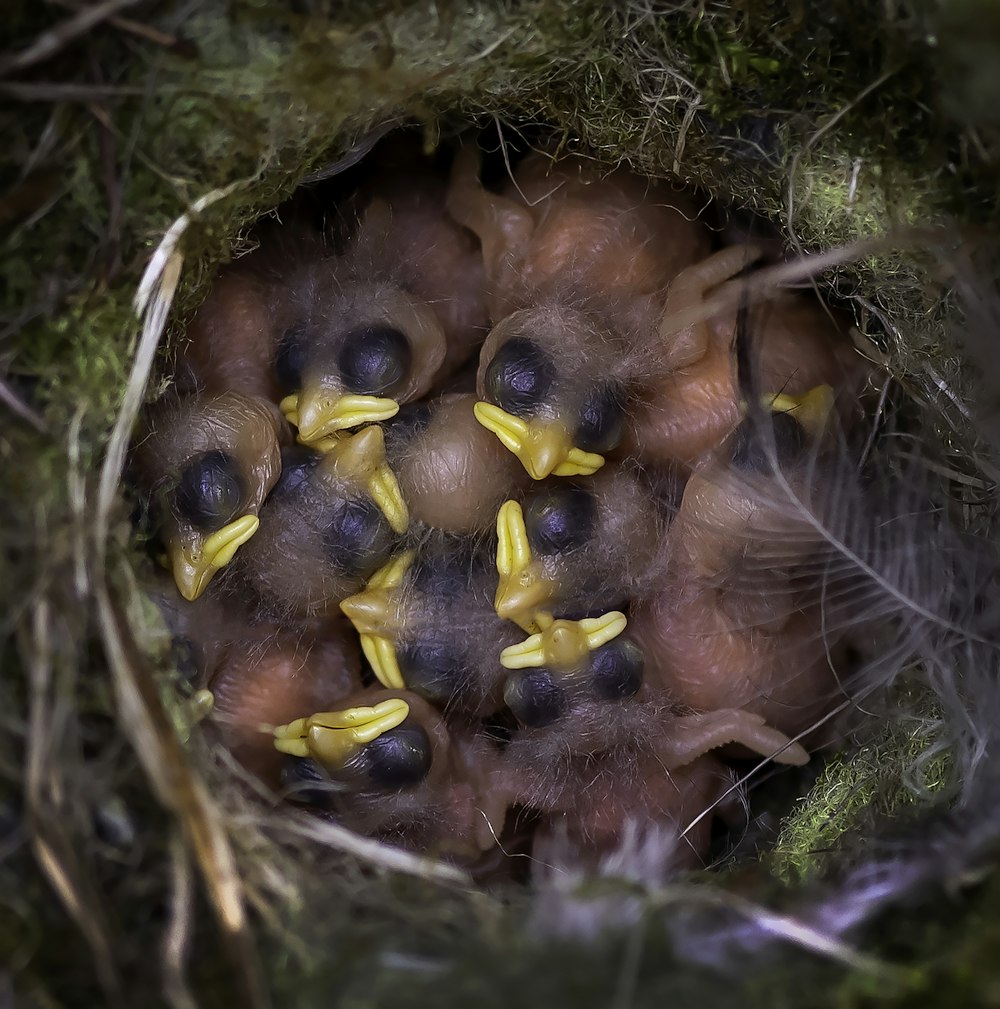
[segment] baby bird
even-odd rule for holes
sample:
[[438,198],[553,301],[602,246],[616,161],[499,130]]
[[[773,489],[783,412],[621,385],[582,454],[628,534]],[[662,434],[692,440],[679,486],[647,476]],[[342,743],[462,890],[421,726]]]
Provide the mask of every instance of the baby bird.
[[504,702],[522,725],[537,729],[569,716],[578,706],[601,701],[620,701],[635,695],[642,685],[644,657],[641,651],[629,638],[620,636],[627,623],[624,614],[614,611],[601,616],[578,621],[554,620],[544,630],[502,651],[499,661],[510,671],[504,685]]
[[341,608],[360,632],[362,648],[380,682],[389,689],[408,689],[441,708],[450,717],[478,718],[501,709],[504,671],[500,663],[501,650],[520,639],[517,629],[497,618],[492,607],[492,578],[487,556],[470,541],[428,540],[419,551],[409,551],[393,559],[369,580],[365,591],[342,601]]
[[447,203],[450,214],[480,237],[489,293],[488,304],[494,322],[534,302],[544,292],[593,290],[615,297],[627,311],[635,301],[654,298],[682,268],[703,258],[709,250],[708,233],[698,221],[698,206],[689,194],[643,179],[622,168],[609,172],[582,158],[567,157],[557,161],[537,152],[525,158],[501,193],[490,192],[479,181],[479,154],[468,146],[456,156]]
[[668,520],[667,505],[658,500],[652,488],[635,470],[614,466],[585,481],[551,481],[536,486],[522,502],[506,501],[497,515],[497,565],[499,577],[495,599],[496,613],[532,634],[555,616],[575,617],[605,610],[650,593],[664,578],[666,560],[664,548]]
[[274,366],[275,351],[280,334],[295,323],[291,293],[287,280],[288,265],[319,260],[324,254],[319,234],[299,225],[275,225],[261,227],[258,248],[219,270],[206,297],[189,324],[179,347],[177,382],[181,389],[209,393],[232,391],[278,402],[281,392]]
[[[623,636],[627,623],[624,613],[613,612],[579,621],[556,620],[539,633],[501,652],[501,663],[512,672],[505,684],[504,699],[523,727],[533,730],[558,726],[547,734],[529,733],[524,737],[535,741],[526,747],[562,745],[570,738],[574,754],[593,754],[616,748],[640,746],[652,736],[657,754],[679,766],[719,746],[738,740],[752,751],[782,763],[801,764],[809,759],[803,748],[767,724],[760,715],[733,708],[677,715],[673,700],[656,687],[642,691],[646,656],[631,635]],[[555,766],[544,761],[540,766]]]
[[435,708],[411,692],[398,690],[363,690],[339,701],[333,711],[321,711],[274,729],[274,747],[287,756],[283,779],[289,796],[332,814],[340,822],[361,833],[403,843],[437,855],[473,859],[493,846],[502,829],[508,804],[507,795],[496,781],[497,755],[485,737],[447,727]]
[[358,590],[365,579],[386,561],[408,524],[408,514],[393,473],[385,462],[383,431],[372,425],[355,434],[341,436],[325,455],[296,445],[283,452],[281,476],[260,514],[260,528],[234,567],[230,589],[238,582],[251,588],[263,611],[279,618],[291,613],[303,616],[338,614],[339,602]]
[[[739,422],[740,406],[734,340],[737,327],[739,281],[731,278],[763,255],[763,248],[750,245],[729,247],[684,270],[670,283],[658,333],[658,345],[670,350],[659,362],[653,353],[641,400],[630,413],[629,450],[646,462],[690,464],[720,444]],[[767,300],[750,305],[746,325],[752,338],[754,386],[797,396],[823,383],[836,390],[845,417],[856,408],[858,392],[866,371],[846,336],[848,324],[842,316],[826,309],[816,300],[799,293],[780,291]],[[732,305],[706,318],[704,306],[708,296],[734,294]]]
[[272,788],[280,787],[283,759],[273,746],[273,727],[308,715],[335,698],[349,697],[361,688],[360,657],[356,641],[347,622],[339,619],[320,623],[297,634],[269,628],[267,634],[258,628],[247,628],[246,635],[229,641],[207,681],[214,700],[211,718],[227,748],[244,767]]
[[387,458],[397,477],[412,519],[433,528],[453,533],[465,534],[487,530],[493,525],[499,505],[513,494],[518,494],[529,482],[523,469],[474,418],[475,396],[467,394],[450,394],[431,401],[407,405],[386,429]]
[[278,379],[287,394],[280,404],[287,419],[297,427],[302,442],[322,449],[337,431],[394,417],[399,405],[428,393],[435,379],[464,361],[485,336],[486,316],[482,295],[482,264],[474,238],[445,214],[445,184],[419,169],[404,180],[375,176],[342,211],[346,227],[336,254],[295,271],[290,279],[297,323],[280,334],[275,361]]
[[457,159],[448,200],[451,213],[480,236],[495,326],[481,351],[477,390],[482,401],[476,408],[477,419],[517,456],[533,479],[592,474],[623,438],[630,388],[642,370],[640,349],[660,312],[661,292],[678,271],[708,253],[708,238],[691,199],[620,170],[604,176],[581,159],[568,158],[553,165],[539,154],[525,159],[503,194],[492,194],[479,183],[476,154],[466,149]]
[[229,391],[215,396],[190,396],[163,404],[150,411],[133,453],[137,474],[153,513],[158,520],[169,563],[179,591],[188,601],[198,598],[214,576],[258,530],[260,507],[281,472],[281,444],[287,437],[285,425],[276,409],[266,401]]
[[746,825],[744,802],[733,770],[709,753],[679,767],[667,770],[654,754],[645,754],[637,759],[633,754],[624,759],[607,756],[593,769],[595,776],[580,793],[575,803],[560,803],[542,817],[533,839],[532,856],[539,865],[566,864],[596,870],[603,860],[620,850],[631,835],[647,841],[653,835],[668,850],[671,871],[707,867],[714,822],[721,820],[729,830],[738,830]]
[[702,711],[735,706],[760,715],[771,725],[794,737],[808,730],[846,696],[837,671],[836,648],[841,629],[824,604],[824,582],[832,555],[816,515],[822,516],[823,502],[834,498],[835,469],[822,451],[823,430],[833,412],[833,393],[822,386],[804,397],[775,397],[761,424],[752,416],[744,420],[724,446],[698,466],[689,481],[670,533],[669,580],[660,594],[631,608],[630,631],[646,654],[650,676],[678,702]]
[[[625,625],[624,615],[614,612],[596,620],[556,621],[541,634],[504,653],[502,662],[510,668],[525,670],[508,678],[504,696],[522,727],[504,754],[505,775],[516,803],[545,813],[537,843],[543,850],[551,836],[564,832],[587,863],[617,844],[630,822],[663,827],[676,832],[731,791],[732,777],[709,753],[716,748],[736,742],[779,763],[802,764],[809,759],[803,748],[750,712],[730,708],[702,713],[678,714],[662,691],[643,689],[644,656],[633,640],[619,636]],[[707,847],[712,816],[685,839],[691,854],[700,859]]]

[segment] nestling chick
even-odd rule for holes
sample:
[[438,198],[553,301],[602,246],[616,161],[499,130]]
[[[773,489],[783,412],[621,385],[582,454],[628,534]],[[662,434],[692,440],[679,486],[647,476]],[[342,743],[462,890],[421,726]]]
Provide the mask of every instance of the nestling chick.
[[748,417],[719,451],[706,459],[691,475],[671,531],[670,579],[659,596],[634,606],[629,628],[647,656],[649,676],[679,702],[700,710],[737,706],[765,717],[767,722],[793,737],[808,730],[846,696],[837,668],[836,647],[841,630],[824,605],[824,578],[832,556],[821,526],[800,501],[820,502],[831,497],[835,469],[819,449],[822,431],[832,412],[832,391],[823,386],[803,398],[777,397],[763,427]]
[[220,269],[206,298],[189,324],[179,350],[177,383],[181,388],[212,394],[230,390],[279,402],[281,391],[274,365],[280,334],[296,323],[294,290],[288,275],[306,264],[318,262],[326,256],[319,234],[297,224],[273,225],[261,228],[258,248]]
[[345,620],[328,621],[299,635],[272,631],[266,638],[255,628],[248,628],[247,636],[229,641],[207,685],[214,699],[211,721],[219,728],[223,742],[241,764],[271,787],[278,788],[283,761],[273,744],[273,727],[308,715],[333,699],[350,696],[361,688],[360,655],[353,633]]
[[532,848],[532,856],[540,865],[569,862],[576,867],[596,869],[603,859],[619,849],[631,831],[647,839],[654,832],[664,846],[673,844],[670,861],[671,870],[705,868],[714,822],[720,818],[729,829],[737,830],[746,824],[746,814],[734,771],[708,753],[683,766],[667,771],[655,756],[600,764],[593,769],[595,776],[579,794],[578,801],[546,814],[537,827]]
[[495,599],[496,612],[532,634],[554,616],[576,617],[610,609],[652,592],[664,577],[666,560],[664,548],[668,516],[647,482],[636,471],[614,466],[585,481],[551,481],[537,486],[521,503],[506,501],[497,515],[497,565],[499,577]]
[[484,739],[448,728],[436,710],[412,692],[393,690],[367,690],[341,700],[335,710],[319,712],[275,729],[274,747],[288,755],[283,779],[289,796],[331,813],[337,820],[359,832],[405,843],[437,855],[473,858],[492,847],[503,826],[508,804],[506,794],[496,783],[496,754]]
[[287,418],[298,428],[301,442],[322,448],[337,431],[393,417],[399,404],[424,396],[438,376],[465,360],[485,336],[486,316],[482,296],[482,265],[474,238],[445,214],[443,183],[420,170],[405,180],[374,180],[343,209],[347,230],[335,255],[297,271],[291,279],[298,322],[281,333],[275,361],[279,382],[287,394],[280,405]]
[[[505,682],[504,700],[527,731],[552,727],[548,734],[526,731],[523,742],[514,741],[512,751],[565,744],[569,738],[573,754],[594,754],[613,749],[652,746],[660,758],[678,767],[715,748],[737,740],[753,751],[781,763],[800,764],[809,760],[804,750],[779,731],[767,725],[759,715],[728,708],[701,713],[677,715],[674,699],[656,688],[643,690],[645,655],[632,637],[623,635],[627,622],[623,613],[613,612],[579,621],[556,620],[539,633],[503,651],[500,659],[505,668],[516,671]],[[539,767],[554,767],[551,761],[542,760]]]
[[280,618],[290,613],[301,615],[337,614],[339,602],[358,590],[366,578],[386,562],[401,533],[407,529],[408,515],[395,478],[385,461],[383,432],[373,425],[357,433],[342,436],[325,455],[297,446],[284,451],[281,477],[261,512],[259,530],[233,570],[233,578],[251,587],[263,611]]
[[689,194],[641,178],[622,168],[609,172],[583,158],[569,157],[557,160],[535,152],[524,159],[500,194],[487,190],[479,180],[479,155],[472,147],[466,147],[456,157],[447,199],[450,214],[480,237],[489,293],[488,302],[493,323],[536,301],[540,295],[566,290],[576,293],[587,291],[618,297],[627,311],[631,301],[656,296],[680,270],[706,256],[709,248],[708,233],[698,221],[698,205]]
[[[619,636],[626,622],[622,614],[613,614],[582,622],[556,621],[542,633],[503,654],[504,665],[524,671],[512,674],[506,685],[505,698],[524,728],[514,738],[504,756],[505,779],[517,803],[546,813],[538,840],[543,848],[550,833],[567,832],[579,855],[590,862],[617,842],[630,822],[675,830],[727,793],[733,779],[708,753],[735,741],[779,763],[800,764],[809,760],[804,750],[782,733],[766,725],[761,717],[735,708],[687,715],[677,714],[661,691],[642,690],[644,656],[633,640]],[[686,840],[692,854],[700,858],[708,844],[711,818]]]
[[341,608],[360,632],[362,648],[381,684],[391,689],[409,689],[452,715],[485,716],[501,708],[504,671],[500,663],[500,652],[521,637],[516,628],[495,616],[492,604],[493,582],[488,556],[468,542],[428,541],[419,552],[410,551],[395,558],[368,581],[365,591],[343,601]]
[[475,400],[473,395],[453,394],[443,396],[428,403],[408,404],[386,428],[387,459],[397,478],[412,519],[434,528],[454,533],[471,533],[492,528],[500,504],[526,487],[530,480],[515,458],[500,445],[494,437],[476,422],[473,411]]
[[[659,330],[659,345],[671,348],[661,367],[655,369],[656,355],[650,357],[650,376],[644,384],[643,402],[632,411],[628,448],[644,461],[689,464],[721,443],[740,421],[740,405],[734,340],[737,328],[737,297],[731,306],[706,319],[702,308],[708,295],[739,291],[735,274],[762,256],[762,249],[749,245],[729,247],[682,271],[670,284]],[[779,291],[772,298],[750,305],[746,326],[753,337],[754,386],[798,396],[821,384],[830,385],[842,400],[844,417],[856,410],[857,395],[865,375],[863,363],[847,339],[848,321],[800,292]]]
[[186,600],[194,600],[202,593],[216,572],[231,562],[238,549],[247,543],[259,528],[258,514],[265,497],[277,480],[281,469],[280,447],[288,432],[275,407],[264,400],[230,392],[214,396],[192,396],[159,405],[150,412],[134,451],[135,467],[141,485],[159,525],[177,587]]
[[709,249],[707,233],[697,221],[697,207],[688,196],[660,187],[620,170],[604,176],[581,159],[567,159],[554,165],[538,154],[525,160],[502,195],[489,192],[479,183],[477,157],[468,149],[457,158],[448,202],[452,214],[481,237],[494,327],[481,352],[477,391],[483,401],[477,408],[477,418],[516,454],[533,478],[592,474],[622,439],[629,388],[643,370],[634,352],[658,315],[662,290],[682,268],[702,258]]

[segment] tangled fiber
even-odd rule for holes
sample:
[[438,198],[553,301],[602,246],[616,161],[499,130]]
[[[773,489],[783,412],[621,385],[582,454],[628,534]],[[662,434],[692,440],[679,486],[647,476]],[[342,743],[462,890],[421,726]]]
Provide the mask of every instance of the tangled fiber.
[[[995,275],[1000,19],[986,3],[728,5],[542,0],[506,4],[145,1],[23,3],[9,11],[0,76],[5,142],[0,153],[0,362],[3,596],[0,758],[0,998],[22,1005],[342,1005],[731,1004],[735,983],[749,1005],[837,1005],[988,1002],[997,985],[1000,677],[995,524],[1000,375],[992,342],[999,314]],[[673,173],[728,208],[732,228],[766,217],[800,257],[780,268],[783,280],[816,285],[854,311],[868,354],[886,370],[872,451],[881,462],[877,500],[894,505],[885,521],[826,531],[881,618],[868,670],[870,716],[852,746],[810,776],[776,778],[751,799],[754,829],[727,862],[709,873],[671,879],[664,839],[635,835],[597,880],[558,870],[536,889],[479,890],[458,871],[271,808],[197,723],[196,699],[184,691],[163,625],[140,585],[147,560],[133,541],[130,494],[120,481],[134,417],[169,370],[171,340],[200,301],[216,265],[242,249],[249,225],[292,193],[359,160],[379,136],[403,123],[421,128],[428,144],[473,129],[517,132],[655,177]]]

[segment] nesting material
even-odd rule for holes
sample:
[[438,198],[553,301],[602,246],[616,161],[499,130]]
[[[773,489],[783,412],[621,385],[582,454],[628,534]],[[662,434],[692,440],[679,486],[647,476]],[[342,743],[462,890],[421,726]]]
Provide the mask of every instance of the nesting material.
[[852,670],[841,649],[847,624],[824,596],[830,546],[796,507],[850,467],[866,372],[842,322],[811,296],[783,292],[772,302],[748,304],[738,277],[763,256],[753,244],[715,248],[694,193],[574,159],[527,156],[498,193],[482,183],[475,145],[462,147],[447,173],[396,142],[375,151],[361,181],[309,220],[263,230],[259,250],[225,270],[189,329],[173,398],[152,411],[134,450],[135,468],[182,600],[171,605],[177,635],[192,639],[199,683],[216,696],[214,718],[237,760],[290,802],[363,833],[495,872],[505,844],[567,845],[580,866],[594,865],[637,824],[674,833],[680,866],[708,860],[714,822],[739,828],[743,809],[734,759],[803,765],[817,746],[839,739],[831,714],[851,695]]

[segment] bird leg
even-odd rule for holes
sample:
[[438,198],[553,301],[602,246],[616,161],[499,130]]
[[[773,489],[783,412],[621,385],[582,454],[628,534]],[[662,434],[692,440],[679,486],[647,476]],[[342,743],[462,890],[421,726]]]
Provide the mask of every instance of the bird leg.
[[763,249],[750,245],[740,245],[726,248],[683,270],[670,283],[659,328],[659,335],[666,347],[669,362],[673,369],[680,369],[698,362],[709,349],[710,338],[709,319],[705,303],[708,292],[731,278],[748,265],[763,255]]
[[481,242],[483,259],[487,276],[496,282],[500,273],[513,269],[516,273],[516,266],[534,230],[535,224],[530,211],[513,201],[485,189],[479,179],[480,161],[478,152],[471,146],[465,146],[456,156],[446,201],[447,210],[454,219],[477,235]]
[[673,718],[667,732],[656,743],[657,752],[667,763],[668,770],[682,767],[712,750],[731,743],[741,744],[761,756],[774,759],[777,763],[799,765],[807,763],[810,757],[803,747],[778,730],[766,724],[763,717],[741,709],[722,709]]

